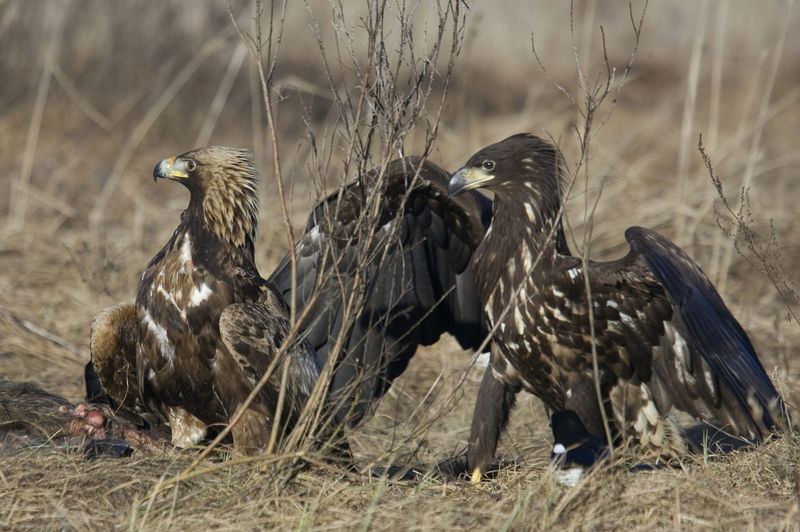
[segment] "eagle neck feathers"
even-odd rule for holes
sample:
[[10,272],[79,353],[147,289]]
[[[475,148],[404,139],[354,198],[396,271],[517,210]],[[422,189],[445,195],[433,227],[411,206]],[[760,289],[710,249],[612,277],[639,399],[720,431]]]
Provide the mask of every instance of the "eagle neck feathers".
[[[548,189],[541,187],[541,182],[536,183],[532,180],[523,182],[512,189],[497,191],[494,200],[492,224],[476,253],[475,261],[486,265],[476,269],[479,287],[484,296],[488,296],[503,275],[510,275],[516,283],[548,264],[552,265],[559,257],[570,253],[564,233],[561,218],[561,203],[559,187]],[[513,260],[513,274],[509,273],[509,264]]]
[[223,167],[214,171],[226,172],[226,179],[210,179],[202,189],[191,190],[190,204],[186,212],[188,218],[192,218],[201,222],[204,228],[222,240],[237,248],[252,247],[257,228],[259,208],[257,188],[257,175],[254,168],[231,168]]

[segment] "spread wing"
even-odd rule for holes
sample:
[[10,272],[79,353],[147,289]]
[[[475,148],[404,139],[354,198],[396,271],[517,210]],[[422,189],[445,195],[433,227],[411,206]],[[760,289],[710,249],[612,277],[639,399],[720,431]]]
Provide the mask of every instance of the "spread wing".
[[[748,337],[701,269],[677,246],[654,231],[632,226],[625,233],[632,250],[620,261],[593,265],[590,277],[595,277],[605,287],[628,286],[615,294],[606,294],[618,315],[615,322],[618,332],[631,339],[628,343],[633,365],[638,367],[637,376],[649,381],[649,390],[659,410],[665,413],[671,405],[739,436],[757,440],[776,427],[786,412],[785,405],[761,364]],[[651,346],[652,360],[644,352],[635,357],[637,343]]]
[[714,374],[729,392],[754,425],[760,428],[773,429],[778,422],[774,415],[783,416],[786,410],[781,398],[763,367],[750,340],[701,269],[678,247],[656,233],[642,228],[634,227],[625,232],[633,250],[639,254],[664,289],[693,347],[699,352]]
[[[445,332],[453,334],[464,348],[476,348],[484,338],[471,261],[472,254],[482,238],[491,215],[491,203],[479,193],[469,193],[452,200],[447,195],[448,173],[434,164],[415,157],[391,161],[384,170],[374,170],[318,204],[296,246],[297,266],[296,302],[299,314],[309,306],[302,327],[322,366],[334,353],[339,338],[342,346],[330,391],[340,399],[339,417],[356,424],[365,414],[373,398],[381,397],[395,377],[402,373],[419,345],[431,345]],[[289,256],[285,257],[270,279],[289,302],[292,282]]]
[[[222,312],[219,323],[220,334],[223,342],[244,375],[250,386],[254,388],[276,357],[289,332],[288,315],[286,307],[277,295],[267,288],[264,297],[259,303],[238,303],[230,305]],[[319,371],[312,351],[309,345],[302,341],[297,341],[286,350],[284,356],[288,357],[289,365],[287,387],[287,402],[292,418],[301,411],[319,375]],[[276,405],[281,378],[281,365],[277,363],[269,380],[262,390],[268,404]]]

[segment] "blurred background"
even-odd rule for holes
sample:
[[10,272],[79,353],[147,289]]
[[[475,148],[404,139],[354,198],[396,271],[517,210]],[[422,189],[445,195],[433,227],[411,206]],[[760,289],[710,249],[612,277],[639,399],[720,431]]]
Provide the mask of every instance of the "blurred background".
[[[643,3],[575,1],[571,24],[568,1],[505,1],[469,3],[453,72],[430,159],[454,170],[480,147],[527,130],[558,141],[571,168],[577,159],[585,104],[577,64],[592,84],[604,80],[603,37],[614,76],[613,90],[597,114],[591,139],[588,177],[579,174],[567,210],[578,242],[582,242],[588,208],[599,201],[593,224],[592,257],[603,258],[625,254],[624,228],[634,224],[656,228],[685,248],[714,280],[757,347],[770,373],[775,369],[793,400],[800,366],[791,353],[800,340],[798,323],[789,316],[796,304],[800,232],[800,148],[800,18],[790,2],[734,0],[650,3],[632,69],[625,74],[636,41],[631,20],[639,18]],[[189,196],[171,183],[152,184],[152,169],[156,161],[208,143],[252,148],[264,176],[257,262],[266,277],[287,248],[272,176],[272,160],[257,73],[251,56],[233,28],[225,2],[65,0],[0,0],[0,367],[0,376],[34,380],[74,401],[82,398],[82,366],[87,360],[90,319],[106,305],[133,299],[141,270],[172,233]],[[329,138],[331,187],[345,179],[333,131],[341,125],[331,91],[358,91],[358,82],[348,66],[366,55],[362,17],[369,15],[364,2],[289,1],[274,78],[274,106],[284,174],[289,185],[292,223],[301,228],[318,191],[310,183],[312,138]],[[428,442],[432,455],[466,442],[478,373],[457,387],[471,358],[451,341],[418,355],[361,435],[380,447],[388,427],[412,421],[396,418],[455,393],[459,398],[454,413],[432,425]],[[752,228],[752,236],[735,241],[726,234],[730,218],[696,148],[700,133],[731,205]],[[409,2],[416,48],[429,50],[438,20],[433,2]],[[405,154],[418,153],[442,97],[446,56],[441,56],[429,106],[432,113],[406,138]],[[517,413],[513,445],[546,446],[547,425],[529,423],[530,415]],[[231,10],[245,32],[253,31],[251,3],[236,1]],[[389,41],[402,30],[390,12],[385,26]],[[541,416],[538,403],[527,398],[519,410]],[[333,17],[339,4],[344,17]],[[321,50],[328,53],[327,72]]]

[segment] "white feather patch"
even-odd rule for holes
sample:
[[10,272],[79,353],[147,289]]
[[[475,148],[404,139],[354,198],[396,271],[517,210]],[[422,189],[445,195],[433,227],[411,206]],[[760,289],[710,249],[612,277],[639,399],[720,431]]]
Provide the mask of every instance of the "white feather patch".
[[531,203],[529,202],[524,204],[525,211],[529,221],[531,222],[535,222],[536,218],[534,207],[535,206]]
[[180,257],[182,262],[185,264],[192,262],[192,246],[190,238],[188,236],[183,239],[183,243],[181,249],[181,253]]
[[527,275],[530,273],[533,267],[534,257],[533,259],[533,254],[529,246],[527,244],[523,246],[522,254],[524,271]]
[[521,311],[517,306],[514,310],[514,320],[517,330],[518,334],[524,334],[525,326]]
[[548,308],[556,319],[562,321],[569,321],[567,317],[561,312],[559,308],[549,308],[548,306]]
[[532,348],[532,347],[528,339],[523,337],[523,344],[526,350],[530,352]]
[[474,361],[475,366],[481,369],[485,369],[489,366],[490,360],[490,351],[485,351],[487,352],[479,353],[475,358],[475,363]]
[[206,435],[207,427],[198,419],[185,410],[179,407],[169,407],[167,413],[172,435],[172,442],[176,447],[183,448],[187,448],[192,447],[199,443]]
[[199,306],[203,301],[207,300],[212,293],[211,289],[204,283],[202,283],[199,288],[195,286],[192,290],[190,296],[190,305],[195,306]]
[[161,356],[162,356],[168,360],[170,364],[174,361],[175,350],[168,337],[167,330],[163,327],[155,322],[150,315],[149,312],[145,312],[144,317],[144,321],[149,330],[153,333],[159,344]]

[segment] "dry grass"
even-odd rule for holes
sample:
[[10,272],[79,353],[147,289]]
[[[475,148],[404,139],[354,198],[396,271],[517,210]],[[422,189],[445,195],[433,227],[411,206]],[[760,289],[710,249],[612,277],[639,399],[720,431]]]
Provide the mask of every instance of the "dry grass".
[[[254,147],[265,177],[257,262],[266,275],[287,249],[274,183],[257,72],[241,51],[223,4],[202,6],[190,1],[109,3],[98,0],[0,2],[0,199],[0,285],[0,375],[33,380],[75,401],[81,399],[89,320],[104,306],[132,298],[141,268],[171,233],[188,198],[182,190],[149,181],[154,162],[203,142]],[[634,67],[610,119],[592,138],[590,181],[586,190],[580,176],[567,212],[580,243],[585,210],[603,186],[593,224],[592,256],[617,256],[625,251],[623,228],[636,224],[657,228],[684,246],[714,280],[756,345],[768,371],[775,369],[790,402],[797,404],[800,369],[792,353],[800,341],[800,324],[788,320],[787,304],[796,308],[800,235],[797,130],[800,119],[798,8],[777,0],[762,3],[728,1],[651,5]],[[193,460],[192,452],[88,463],[77,453],[51,448],[27,450],[0,460],[0,526],[7,528],[191,528],[548,528],[798,528],[800,445],[792,436],[750,452],[711,460],[691,459],[680,469],[640,473],[599,471],[573,489],[557,486],[546,467],[550,436],[539,402],[526,396],[517,407],[502,449],[506,457],[525,459],[519,470],[505,472],[480,488],[428,477],[418,482],[390,482],[314,466],[287,480],[279,463],[259,467],[231,462],[207,462],[197,476],[173,485],[170,480]],[[526,129],[559,140],[569,162],[580,156],[573,130],[581,121],[575,106],[552,82],[579,94],[569,31],[569,6],[561,2],[510,2],[472,6],[432,159],[453,170],[480,146]],[[393,460],[429,464],[459,453],[465,446],[478,377],[476,369],[458,386],[471,358],[447,340],[419,354],[380,405],[376,417],[352,435],[358,458],[366,464],[388,452]],[[314,195],[308,130],[327,138],[336,121],[310,21],[316,16],[324,44],[334,39],[328,2],[290,3],[275,83],[281,93],[274,105],[292,224],[301,227]],[[769,259],[780,264],[789,290],[781,297],[745,245],[743,258],[719,226],[717,193],[695,148],[700,133],[734,209],[742,183],[749,185],[749,224],[762,243],[777,240]],[[590,75],[601,69],[599,25],[604,27],[612,65],[625,66],[632,41],[627,6],[588,0],[576,4],[577,53]],[[358,51],[360,1],[344,5]],[[341,145],[331,142],[330,185],[335,187]],[[406,138],[407,154],[424,146],[424,131]],[[530,50],[531,31],[550,78],[543,74]],[[348,86],[348,71],[334,68],[334,83]],[[416,15],[422,25],[431,18],[422,2]],[[431,428],[412,440],[404,436],[427,424]],[[247,22],[247,5],[234,6]]]

